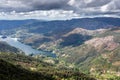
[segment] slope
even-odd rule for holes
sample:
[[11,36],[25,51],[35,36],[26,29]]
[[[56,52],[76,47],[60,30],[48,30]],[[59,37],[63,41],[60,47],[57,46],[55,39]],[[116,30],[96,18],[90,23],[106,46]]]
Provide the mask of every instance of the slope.
[[13,65],[12,64],[0,59],[0,80],[54,80],[51,76],[46,74],[47,75],[36,72],[33,72],[29,71],[17,66]]

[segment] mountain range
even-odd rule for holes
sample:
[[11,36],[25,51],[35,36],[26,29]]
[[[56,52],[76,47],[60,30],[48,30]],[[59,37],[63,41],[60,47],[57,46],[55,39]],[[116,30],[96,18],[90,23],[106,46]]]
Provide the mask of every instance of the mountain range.
[[[1,25],[0,30],[2,35],[6,35],[12,37],[18,38],[20,42],[31,46],[36,49],[41,50],[48,51],[52,52],[58,56],[56,58],[46,57],[42,57],[38,54],[39,55],[28,55],[31,57],[41,61],[47,63],[52,66],[53,69],[56,68],[58,69],[58,73],[59,73],[59,69],[67,69],[71,71],[72,68],[73,72],[76,68],[79,71],[89,75],[93,76],[98,79],[103,80],[119,80],[120,72],[120,58],[119,60],[120,54],[120,18],[116,18],[108,17],[109,18],[104,17],[100,18],[96,18],[88,18],[76,19],[60,21],[52,21],[32,20],[4,21],[0,21]],[[6,49],[2,48],[6,51],[5,53],[10,50],[11,52],[11,48],[4,47]],[[0,45],[2,45],[3,47],[3,41]],[[5,47],[6,45],[8,43],[4,43]],[[26,68],[26,65],[22,67]],[[40,67],[37,67],[38,71]],[[35,61],[33,60],[35,59],[31,60],[29,61]],[[35,66],[34,65],[34,69],[36,69]],[[57,75],[60,79],[61,77]],[[23,65],[24,63],[20,64]],[[1,52],[3,52],[2,49]],[[15,53],[17,53],[16,50]],[[15,49],[17,48],[12,48]],[[42,69],[43,71],[43,66]]]

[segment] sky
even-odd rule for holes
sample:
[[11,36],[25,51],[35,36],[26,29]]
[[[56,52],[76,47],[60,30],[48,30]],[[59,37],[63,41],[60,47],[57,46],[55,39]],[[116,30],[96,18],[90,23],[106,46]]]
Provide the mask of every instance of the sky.
[[51,20],[63,20],[75,18],[82,18],[91,17],[89,18],[96,17],[120,17],[120,0],[0,0],[0,19],[13,19],[11,20],[18,19],[34,19]]

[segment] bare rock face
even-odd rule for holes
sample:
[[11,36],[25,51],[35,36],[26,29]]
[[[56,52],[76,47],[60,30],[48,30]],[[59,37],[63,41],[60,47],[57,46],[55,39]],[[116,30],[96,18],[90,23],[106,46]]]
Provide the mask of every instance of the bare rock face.
[[100,51],[102,49],[109,50],[109,51],[113,50],[119,46],[119,43],[114,42],[114,36],[108,36],[106,37],[98,38],[94,38],[90,40],[85,42],[85,44],[93,46],[97,51]]

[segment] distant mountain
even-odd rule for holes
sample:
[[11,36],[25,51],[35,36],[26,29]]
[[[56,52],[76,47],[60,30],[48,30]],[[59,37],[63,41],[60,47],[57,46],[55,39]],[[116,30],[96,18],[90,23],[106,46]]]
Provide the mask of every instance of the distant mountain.
[[[27,20],[5,21],[1,21],[0,29],[1,27],[2,31],[0,33],[3,34],[8,35],[12,35],[13,37],[17,37],[21,39],[22,42],[26,42],[31,45],[32,45],[34,41],[35,42],[38,44],[34,44],[39,46],[41,43],[48,42],[58,39],[64,35],[77,28],[83,28],[89,30],[93,30],[100,29],[105,28],[103,29],[112,28],[118,26],[120,26],[120,18],[104,17],[100,17],[96,18],[87,18],[75,19],[69,20],[49,21],[33,20]],[[5,28],[4,26],[5,24]]]
[[11,29],[12,29],[20,27],[29,29],[30,32],[39,33],[43,33],[47,35],[54,34],[58,32],[60,33],[60,31],[66,31],[64,32],[68,31],[67,32],[74,28],[79,27],[81,28],[93,30],[103,28],[108,28],[118,26],[120,26],[120,18],[104,17],[100,17],[96,18],[87,18],[75,19],[69,20],[51,21],[34,20],[30,19],[32,20],[0,20],[0,30]]
[[30,19],[28,20],[0,20],[0,30],[4,30],[17,28],[24,25],[34,23],[32,22],[37,22],[39,20]]
[[108,18],[102,17],[104,18],[85,18],[77,19],[58,21],[52,21],[34,22],[30,24],[28,24],[21,28],[25,29],[29,29],[29,32],[36,33],[41,33],[47,35],[52,35],[60,33],[59,34],[59,35],[62,34],[66,33],[72,30],[73,29],[77,28],[77,27],[86,29],[91,30],[99,29],[104,28],[109,28],[117,26],[120,26],[120,22],[119,24],[120,18]]

